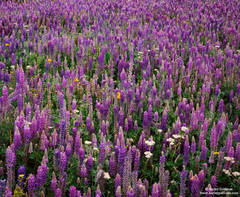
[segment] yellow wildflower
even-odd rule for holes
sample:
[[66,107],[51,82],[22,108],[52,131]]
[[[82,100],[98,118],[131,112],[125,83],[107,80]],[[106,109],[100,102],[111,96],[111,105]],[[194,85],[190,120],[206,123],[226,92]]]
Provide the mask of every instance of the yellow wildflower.
[[215,155],[218,155],[220,153],[218,152],[214,152]]
[[49,58],[48,60],[49,64],[52,62],[52,59]]
[[75,82],[79,82],[79,80],[76,76],[75,81]]
[[120,92],[117,92],[117,99],[120,99]]
[[18,178],[19,177],[20,178],[24,178],[24,174],[19,174]]
[[193,174],[190,179],[193,180],[194,176],[193,178]]
[[7,43],[4,45],[7,47],[10,45]]

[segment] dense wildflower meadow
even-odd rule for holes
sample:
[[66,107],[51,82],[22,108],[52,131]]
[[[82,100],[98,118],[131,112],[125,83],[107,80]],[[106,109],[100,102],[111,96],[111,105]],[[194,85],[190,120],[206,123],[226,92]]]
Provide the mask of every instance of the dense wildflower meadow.
[[1,0],[0,5],[0,197],[39,197],[92,197],[165,197],[178,196],[185,197],[240,195],[240,38],[240,1],[236,0],[66,0],[30,0],[21,2]]

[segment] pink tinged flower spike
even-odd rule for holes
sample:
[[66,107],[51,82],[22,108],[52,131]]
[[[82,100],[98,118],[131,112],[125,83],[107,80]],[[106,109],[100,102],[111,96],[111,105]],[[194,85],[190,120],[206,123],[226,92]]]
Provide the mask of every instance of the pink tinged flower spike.
[[54,197],[62,197],[62,192],[60,188],[57,188],[55,191]]
[[121,189],[121,176],[117,173],[116,177],[115,178],[115,190],[116,192],[119,186]]
[[77,197],[77,190],[75,186],[70,186],[69,193],[69,197]]
[[211,180],[210,181],[212,188],[217,188],[217,179],[215,175],[213,176],[211,176]]
[[117,165],[115,160],[115,156],[114,151],[111,155],[109,162],[109,170],[110,176],[114,177],[116,175],[116,171]]
[[129,186],[127,193],[127,197],[135,197],[135,195],[134,190],[130,187]]
[[155,182],[152,186],[152,193],[151,197],[159,197],[160,196],[160,192],[158,186],[157,182],[156,184]]
[[51,190],[54,191],[57,189],[57,181],[56,176],[54,171],[52,174],[52,177],[50,187]]
[[7,105],[8,101],[8,90],[6,86],[3,86],[2,91],[2,96],[4,105]]
[[14,175],[13,168],[15,164],[15,154],[10,146],[9,146],[6,151],[6,157],[7,173],[7,187],[11,190],[12,190],[13,182],[14,181],[13,178]]
[[215,176],[218,177],[219,176],[222,169],[222,165],[224,160],[224,154],[226,154],[222,151],[220,151],[218,156],[218,160],[215,172]]
[[121,186],[120,187],[119,185],[115,191],[115,196],[117,197],[121,197],[122,196],[121,191]]
[[16,150],[18,150],[20,147],[22,143],[21,136],[21,135],[19,131],[18,127],[15,127],[14,138],[14,145]]
[[28,194],[32,197],[34,196],[35,184],[35,178],[33,174],[30,174],[27,182],[28,192]]

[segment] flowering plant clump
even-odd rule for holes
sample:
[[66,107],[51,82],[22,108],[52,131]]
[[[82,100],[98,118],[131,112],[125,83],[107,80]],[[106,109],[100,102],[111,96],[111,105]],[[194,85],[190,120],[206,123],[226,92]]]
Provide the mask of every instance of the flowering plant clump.
[[240,38],[240,1],[236,0],[207,1],[181,0],[118,0],[53,0],[12,1],[0,0],[0,168],[0,195],[5,197],[36,196],[74,197],[91,196],[143,197],[190,196],[199,197],[202,193],[212,197],[217,188],[229,188],[233,194],[239,195],[240,173]]

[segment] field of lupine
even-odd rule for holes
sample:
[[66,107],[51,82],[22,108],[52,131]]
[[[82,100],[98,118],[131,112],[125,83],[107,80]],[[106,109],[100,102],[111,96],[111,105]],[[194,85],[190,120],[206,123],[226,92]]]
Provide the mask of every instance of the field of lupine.
[[128,197],[213,196],[219,194],[240,194],[240,46],[240,1],[236,0],[68,0],[35,0],[20,3],[2,0],[0,4],[0,153],[0,196],[11,197],[33,196],[108,197],[119,196]]

